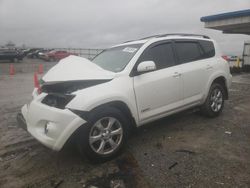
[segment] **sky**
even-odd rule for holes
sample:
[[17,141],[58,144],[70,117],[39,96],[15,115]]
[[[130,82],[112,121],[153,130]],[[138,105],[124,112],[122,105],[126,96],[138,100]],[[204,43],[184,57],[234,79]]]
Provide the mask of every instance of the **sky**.
[[204,1],[198,0],[107,0],[103,1],[99,0],[6,0],[0,0],[0,46],[5,44],[9,41],[13,42],[18,46],[25,45],[31,47],[41,47],[54,48],[58,47],[73,48],[106,48],[119,43],[126,41],[156,34],[171,33],[188,33],[205,34],[216,40],[221,48],[222,52],[229,55],[242,55],[244,40],[250,40],[250,35],[227,34],[223,34],[219,31],[204,28],[204,23],[200,21],[200,17],[220,13],[245,9],[250,9],[250,0],[208,0]]

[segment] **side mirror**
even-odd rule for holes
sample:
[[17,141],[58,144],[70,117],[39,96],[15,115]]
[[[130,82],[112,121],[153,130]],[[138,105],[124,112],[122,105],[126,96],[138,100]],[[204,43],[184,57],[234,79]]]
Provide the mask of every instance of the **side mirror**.
[[140,63],[137,67],[137,72],[140,73],[147,72],[151,71],[156,70],[156,66],[154,62],[152,61],[144,61]]

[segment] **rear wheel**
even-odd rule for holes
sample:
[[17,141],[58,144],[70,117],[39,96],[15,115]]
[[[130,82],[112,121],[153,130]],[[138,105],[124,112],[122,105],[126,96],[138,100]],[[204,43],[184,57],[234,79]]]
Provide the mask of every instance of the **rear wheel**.
[[96,111],[95,112],[86,125],[83,125],[81,130],[80,130],[78,142],[78,148],[81,154],[85,154],[91,161],[100,162],[105,161],[111,159],[117,155],[120,151],[127,137],[128,129],[127,130],[128,123],[127,119],[122,113],[122,112],[115,108],[111,107],[106,107],[108,108],[103,108]]
[[219,115],[222,112],[224,105],[225,92],[223,86],[222,88],[221,84],[215,83],[213,83],[209,91],[209,93],[205,102],[202,106],[201,110],[202,114],[203,114],[209,117],[215,117]]

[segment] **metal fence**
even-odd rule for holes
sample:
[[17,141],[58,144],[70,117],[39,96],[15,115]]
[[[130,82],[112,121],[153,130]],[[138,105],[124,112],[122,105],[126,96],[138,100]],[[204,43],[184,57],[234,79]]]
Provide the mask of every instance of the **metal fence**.
[[55,48],[55,50],[66,51],[71,52],[69,53],[74,53],[82,57],[84,57],[90,59],[94,58],[97,55],[103,51],[103,49],[90,49],[74,48]]
[[[0,61],[0,76],[9,74],[10,70],[10,65],[13,65],[15,74],[16,73],[29,73],[36,72],[38,69],[39,64],[42,64],[45,72],[48,70],[58,62],[48,62],[41,59],[35,58],[25,58],[21,61],[13,63],[8,60],[6,61]],[[77,55],[91,60],[94,57],[103,51],[103,49],[91,49],[73,48],[54,48],[54,50],[65,51],[77,54]]]

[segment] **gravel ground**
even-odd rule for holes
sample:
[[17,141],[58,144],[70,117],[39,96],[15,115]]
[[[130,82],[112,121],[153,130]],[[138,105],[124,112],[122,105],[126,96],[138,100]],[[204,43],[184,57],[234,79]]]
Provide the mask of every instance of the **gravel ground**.
[[245,74],[234,76],[233,83],[230,93],[230,100],[226,102],[223,114],[215,119],[209,119],[196,114],[192,111],[187,111],[155,122],[144,126],[134,131],[129,140],[121,156],[103,164],[91,164],[85,159],[80,158],[77,152],[70,145],[60,152],[54,152],[44,147],[21,129],[17,127],[16,116],[22,105],[31,99],[33,73],[26,73],[12,76],[0,75],[0,184],[0,188],[23,187],[52,187],[56,188],[77,187],[139,187],[211,187],[250,187],[250,118],[249,114],[250,108],[250,74]]

